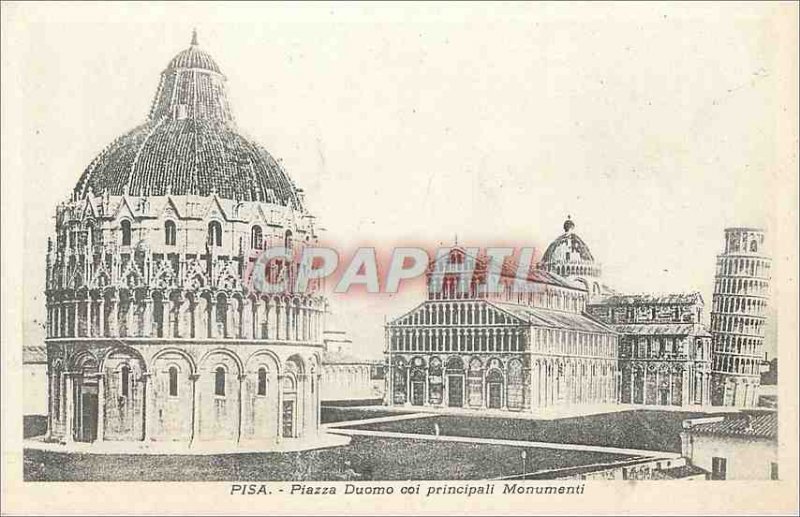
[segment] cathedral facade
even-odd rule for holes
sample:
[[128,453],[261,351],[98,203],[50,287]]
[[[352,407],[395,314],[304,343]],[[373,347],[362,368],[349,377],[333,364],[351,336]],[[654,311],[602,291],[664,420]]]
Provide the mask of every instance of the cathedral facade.
[[[451,250],[444,275],[436,278],[437,265],[433,263],[428,273],[428,299],[409,312],[386,324],[387,402],[391,405],[450,407],[519,411],[573,404],[606,404],[618,401],[617,335],[613,330],[583,313],[588,296],[585,289],[556,275],[537,268],[532,270],[524,293],[514,287],[515,272],[503,269],[499,292],[489,292],[481,286],[487,270],[485,260],[480,257],[470,257],[465,249],[457,247]],[[460,285],[458,278],[467,263],[477,263],[473,280],[469,286]]]
[[[162,73],[147,121],[109,144],[85,170],[69,199],[56,208],[55,238],[49,244],[46,269],[48,392],[48,439],[63,442],[221,442],[232,445],[250,443],[268,449],[279,441],[312,438],[319,428],[320,357],[326,298],[315,292],[261,293],[243,282],[264,246],[281,245],[296,251],[316,240],[314,219],[304,205],[303,193],[265,148],[239,134],[226,94],[226,79],[211,56],[198,46],[195,34],[191,46],[177,54]],[[277,265],[283,275],[291,276],[298,266],[292,260]]]

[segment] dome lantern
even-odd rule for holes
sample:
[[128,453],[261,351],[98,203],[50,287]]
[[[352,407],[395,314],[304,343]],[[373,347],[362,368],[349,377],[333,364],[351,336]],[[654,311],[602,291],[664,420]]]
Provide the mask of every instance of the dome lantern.
[[569,233],[575,226],[574,222],[571,220],[571,216],[569,215],[568,215],[566,220],[563,225],[563,226],[565,233]]

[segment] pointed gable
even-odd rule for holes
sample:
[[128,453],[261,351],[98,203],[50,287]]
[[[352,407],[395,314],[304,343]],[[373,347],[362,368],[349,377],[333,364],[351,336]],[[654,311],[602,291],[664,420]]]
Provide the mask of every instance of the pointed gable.
[[223,220],[227,221],[228,219],[227,213],[220,202],[219,197],[215,194],[208,203],[205,210],[204,217],[206,219],[210,219],[214,218]]
[[134,212],[126,196],[122,196],[112,216],[113,219],[118,220],[126,217],[132,219],[136,219]]
[[82,217],[83,221],[88,218],[98,218],[98,211],[94,201],[91,196],[87,196],[86,201],[84,205]]
[[182,217],[180,212],[175,202],[171,196],[167,196],[166,200],[162,209],[161,214],[162,218],[168,218],[181,219]]

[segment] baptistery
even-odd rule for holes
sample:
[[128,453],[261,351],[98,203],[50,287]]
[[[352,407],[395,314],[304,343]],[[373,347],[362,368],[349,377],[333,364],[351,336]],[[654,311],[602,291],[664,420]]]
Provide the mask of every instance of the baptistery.
[[[314,219],[305,206],[303,192],[266,149],[239,131],[226,94],[226,78],[213,58],[199,47],[195,33],[190,46],[176,55],[163,71],[146,122],[112,141],[85,169],[68,199],[56,208],[55,234],[49,241],[46,270],[47,340],[49,392],[48,438],[55,442],[140,442],[151,448],[168,441],[193,446],[209,443],[237,446],[245,443],[266,449],[291,441],[313,440],[319,429],[320,356],[326,299],[313,290],[262,293],[246,281],[266,247],[284,246],[297,256],[304,247],[316,243]],[[289,277],[298,270],[296,260],[270,264]]]

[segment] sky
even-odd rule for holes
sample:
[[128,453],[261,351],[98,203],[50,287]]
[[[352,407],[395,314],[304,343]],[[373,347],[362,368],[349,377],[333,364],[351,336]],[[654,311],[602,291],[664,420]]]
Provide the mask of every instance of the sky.
[[[213,56],[228,79],[228,92],[239,127],[280,159],[295,182],[306,191],[307,205],[318,218],[325,239],[347,249],[365,241],[386,247],[412,241],[473,246],[509,241],[542,249],[559,234],[568,213],[604,271],[604,283],[628,293],[700,291],[710,312],[716,254],[722,250],[724,227],[763,226],[773,247],[777,270],[772,292],[796,283],[795,273],[781,269],[794,260],[786,241],[774,242],[773,236],[789,236],[796,244],[797,52],[789,33],[796,30],[797,6],[792,4],[339,4],[31,4],[6,4],[3,22],[3,169],[5,197],[10,173],[22,186],[23,209],[16,215],[24,248],[22,307],[25,342],[41,342],[45,253],[57,203],[67,198],[83,170],[109,142],[145,120],[163,68],[175,54],[189,45],[192,28],[198,28],[200,46]],[[358,355],[379,358],[383,350],[383,323],[420,303],[425,293],[406,291],[392,297],[333,297],[336,324],[349,332]],[[775,307],[766,350],[772,357],[778,338]]]

